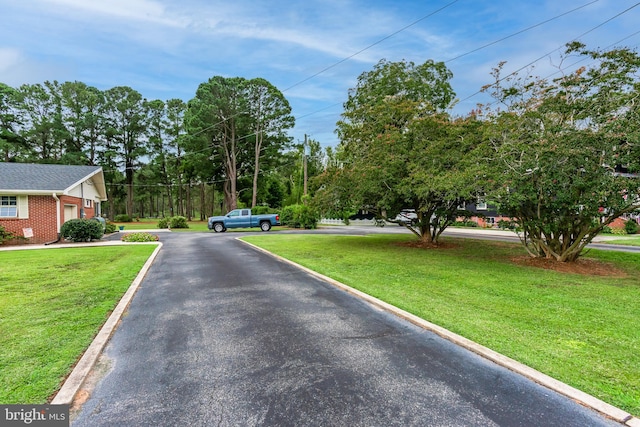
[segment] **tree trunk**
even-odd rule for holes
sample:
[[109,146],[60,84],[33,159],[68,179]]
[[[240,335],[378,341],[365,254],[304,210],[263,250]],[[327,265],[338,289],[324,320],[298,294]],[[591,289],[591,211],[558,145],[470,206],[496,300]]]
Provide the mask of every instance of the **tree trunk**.
[[129,216],[133,217],[134,205],[134,197],[133,174],[133,163],[129,158],[125,163],[126,171],[125,171],[127,191],[127,199],[126,212]]
[[203,221],[206,219],[205,212],[206,208],[205,206],[206,202],[205,193],[205,184],[201,182],[200,185],[200,220]]
[[211,188],[211,196],[212,194],[211,201],[211,215],[215,215],[216,204],[215,191],[215,185],[212,185]]
[[260,157],[259,154],[260,150],[260,146],[256,143],[255,158],[255,167],[253,180],[252,195],[252,199],[251,208],[255,208],[257,201],[258,182],[259,172],[259,161]]
[[191,189],[191,182],[189,181],[186,188],[186,216],[188,221],[191,221],[192,217],[191,218],[192,210]]
[[237,171],[235,139],[235,129],[231,129],[231,133],[230,140],[224,144],[225,158],[225,170],[227,177],[225,184],[225,200],[228,210],[233,210],[237,208]]

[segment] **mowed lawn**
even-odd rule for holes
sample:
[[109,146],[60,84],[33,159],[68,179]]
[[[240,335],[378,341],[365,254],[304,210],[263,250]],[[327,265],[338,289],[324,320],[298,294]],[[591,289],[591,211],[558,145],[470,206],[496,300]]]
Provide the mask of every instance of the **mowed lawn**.
[[635,415],[640,417],[640,255],[592,250],[588,258],[607,264],[605,270],[617,271],[616,275],[606,277],[590,275],[558,272],[516,263],[512,259],[526,255],[518,244],[448,238],[449,248],[427,249],[406,246],[415,237],[394,235],[350,236],[272,234],[244,237],[243,239],[380,299],[510,357]]
[[0,404],[45,404],[59,388],[77,360],[83,353],[117,304],[157,245],[87,247],[8,251],[0,251]]

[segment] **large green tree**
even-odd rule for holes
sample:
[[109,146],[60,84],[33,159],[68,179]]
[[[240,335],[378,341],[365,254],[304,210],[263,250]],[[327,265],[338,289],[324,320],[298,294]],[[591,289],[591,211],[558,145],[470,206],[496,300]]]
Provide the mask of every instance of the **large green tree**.
[[[477,197],[478,163],[471,160],[480,144],[479,138],[472,137],[477,125],[471,120],[452,120],[446,112],[451,105],[455,95],[449,81],[452,75],[443,63],[429,61],[419,65],[409,62],[393,62],[381,61],[372,70],[361,75],[355,88],[351,89],[338,128],[342,166],[336,175],[338,188],[346,189],[348,193],[339,195],[334,192],[337,187],[325,184],[322,192],[333,192],[334,197],[347,198],[358,206],[376,209],[382,216],[393,215],[403,208],[414,208],[419,216],[417,224],[407,225],[423,242],[437,244],[441,232],[459,215],[458,206]],[[342,208],[346,207],[345,201],[336,201],[334,205]]]
[[226,78],[217,75],[199,86],[195,98],[189,101],[185,119],[187,133],[188,159],[193,169],[202,172],[206,170],[209,180],[221,175],[223,182],[224,205],[228,209],[237,208],[239,192],[252,190],[253,194],[251,202],[254,206],[258,197],[260,165],[266,161],[269,165],[284,148],[288,146],[290,140],[285,131],[293,126],[293,119],[289,103],[277,89],[264,79]]
[[20,95],[18,91],[3,83],[0,83],[0,159],[5,162],[12,161],[24,157],[28,151],[28,147],[23,138],[19,134],[19,129],[22,121],[21,117],[22,111],[20,107]]
[[206,162],[208,158],[221,163],[225,179],[224,186],[225,205],[229,210],[237,208],[237,186],[239,159],[241,148],[240,138],[248,134],[246,123],[246,116],[247,106],[243,91],[246,78],[227,78],[220,76],[216,76],[199,85],[195,98],[189,101],[186,116],[186,122],[192,154],[192,158],[198,158]]
[[110,162],[115,162],[119,168],[124,169],[125,181],[127,192],[126,213],[130,215],[134,214],[134,175],[139,165],[141,158],[148,153],[148,139],[145,134],[147,122],[147,109],[141,94],[130,87],[118,86],[105,91],[105,99],[107,107],[105,116],[107,123],[105,153]]
[[103,115],[105,107],[104,94],[96,88],[88,86],[84,83],[75,81],[76,82],[64,82],[61,86],[61,97],[63,109],[63,120],[67,133],[67,139],[66,154],[69,161],[73,163],[95,165],[97,161],[98,152],[104,141],[105,124]]
[[166,137],[160,157],[161,171],[169,205],[168,207],[171,216],[175,216],[173,200],[174,196],[173,188],[176,183],[178,188],[182,188],[181,174],[180,170],[183,151],[184,138],[186,133],[184,122],[184,117],[187,106],[185,102],[176,98],[166,101]]
[[327,218],[338,218],[346,220],[357,211],[360,206],[354,195],[353,188],[351,181],[350,168],[345,168],[342,159],[346,157],[342,153],[342,147],[338,146],[335,150],[331,147],[327,147],[321,161],[323,165],[323,169],[311,181],[312,188],[314,191],[312,202],[315,209],[323,216]]
[[491,122],[486,135],[493,147],[496,182],[494,197],[502,213],[512,217],[521,229],[520,238],[530,255],[564,261],[575,261],[595,236],[616,219],[640,208],[638,193],[640,182],[637,174],[620,173],[639,170],[637,108],[639,92],[638,73],[640,59],[636,53],[626,49],[604,52],[588,50],[578,43],[569,46],[568,54],[586,56],[593,61],[591,65],[553,80],[514,76],[500,77],[501,66],[495,69],[496,82],[491,91],[502,106],[501,110],[488,116]]
[[295,119],[291,114],[291,108],[288,101],[278,89],[263,78],[256,78],[246,82],[246,92],[248,113],[253,132],[253,174],[251,207],[255,207],[258,199],[258,188],[260,172],[260,161],[267,154],[272,154],[287,147],[290,143],[290,137],[285,133],[294,126]]
[[19,87],[20,107],[22,111],[22,123],[20,134],[29,146],[31,155],[30,160],[40,162],[59,163],[65,152],[65,143],[67,135],[62,119],[62,111],[60,85],[56,82],[47,82],[43,84],[23,85]]

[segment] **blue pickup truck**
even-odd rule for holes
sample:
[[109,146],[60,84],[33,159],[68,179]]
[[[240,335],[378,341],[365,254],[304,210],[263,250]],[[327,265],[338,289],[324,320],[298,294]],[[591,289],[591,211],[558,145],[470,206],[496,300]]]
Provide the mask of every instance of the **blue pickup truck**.
[[271,227],[280,225],[279,214],[252,215],[250,209],[235,209],[223,216],[214,216],[208,218],[208,228],[217,232],[223,232],[230,228],[242,228],[259,227],[263,231],[269,231]]

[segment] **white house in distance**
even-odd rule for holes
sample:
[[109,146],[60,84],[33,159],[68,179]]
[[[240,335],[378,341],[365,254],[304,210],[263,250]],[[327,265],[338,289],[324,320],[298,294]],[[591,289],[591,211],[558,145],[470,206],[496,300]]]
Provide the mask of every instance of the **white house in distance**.
[[0,226],[17,236],[27,237],[30,243],[44,243],[56,240],[62,224],[70,219],[83,218],[90,218],[101,215],[100,203],[107,200],[105,183],[102,168],[98,166],[75,166],[51,164],[7,163],[0,162]]

